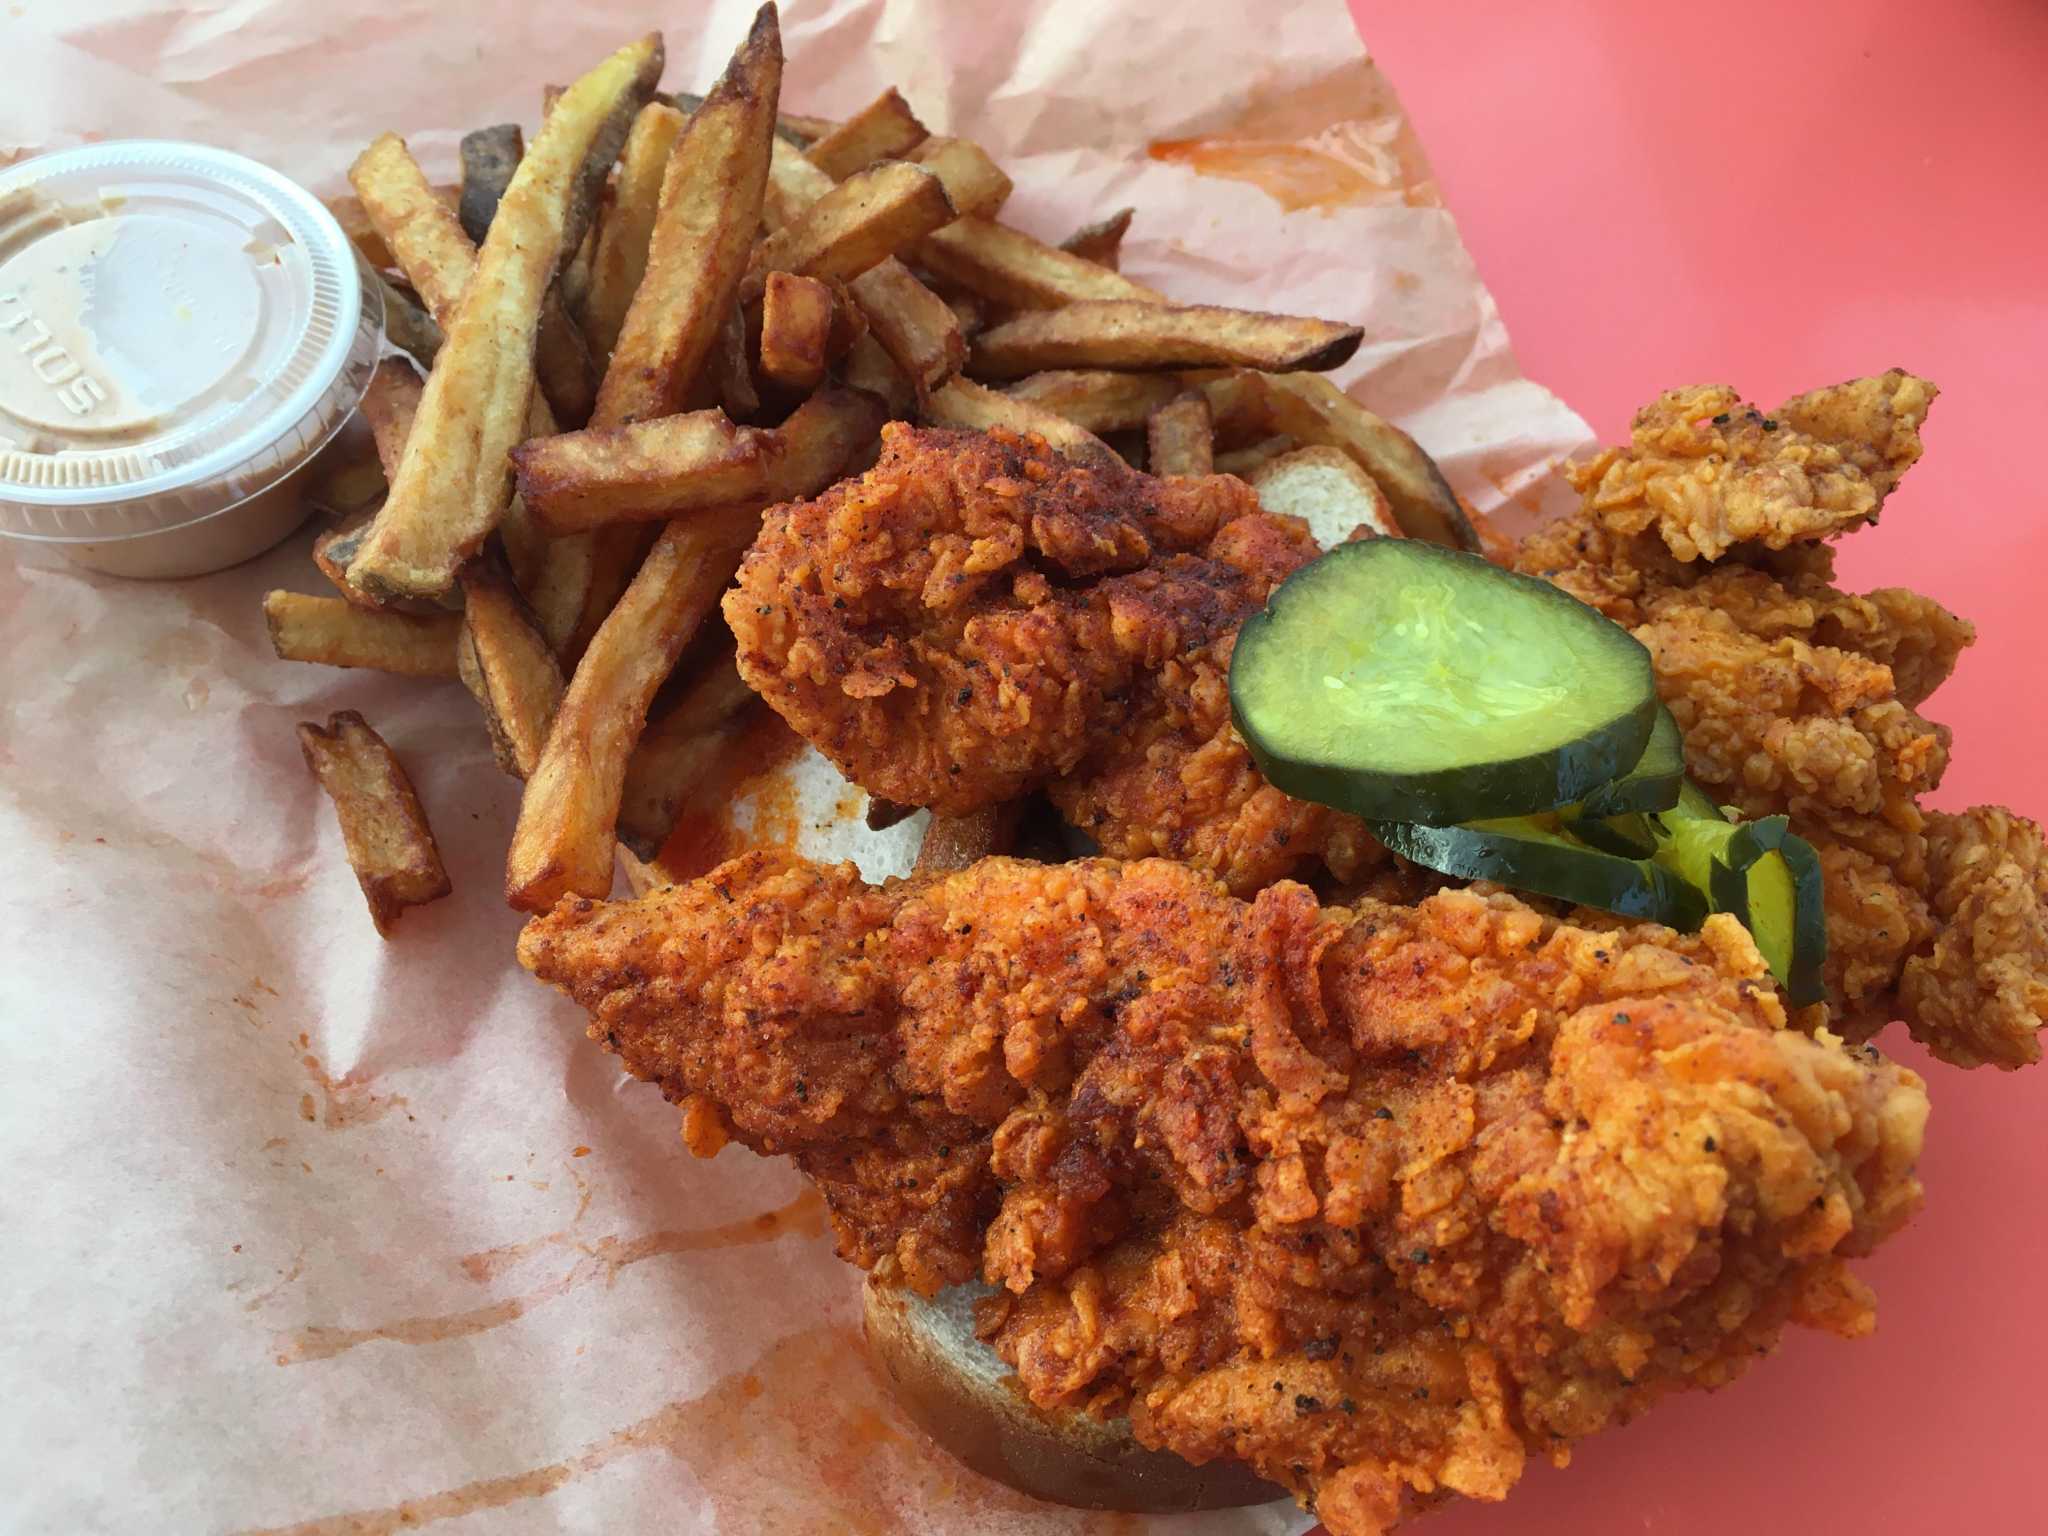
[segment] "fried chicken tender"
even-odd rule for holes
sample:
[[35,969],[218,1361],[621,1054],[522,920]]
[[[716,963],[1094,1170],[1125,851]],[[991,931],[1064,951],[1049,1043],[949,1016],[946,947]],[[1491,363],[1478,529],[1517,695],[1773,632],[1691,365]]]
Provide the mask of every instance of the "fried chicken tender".
[[[1322,909],[1303,886],[1281,882],[1246,903],[1182,863],[984,861],[954,875],[867,887],[854,871],[758,852],[627,905],[570,900],[525,929],[521,961],[592,1012],[591,1034],[684,1107],[700,1147],[730,1133],[760,1152],[791,1156],[826,1194],[844,1257],[928,1291],[980,1274],[1000,1289],[982,1331],[1038,1404],[1129,1414],[1140,1439],[1198,1461],[1234,1454],[1299,1494],[1337,1536],[1372,1536],[1449,1495],[1501,1499],[1533,1454],[1564,1462],[1572,1444],[1683,1386],[1721,1386],[1769,1351],[1790,1321],[1854,1337],[1872,1327],[1872,1298],[1846,1268],[1910,1216],[1927,1099],[1916,1075],[1826,1034],[1794,1031],[1749,935],[1723,915],[1690,938],[1651,925],[1594,932],[1543,915],[1507,895],[1448,889],[1414,905]],[[1991,845],[1989,828],[1954,843],[1958,864]]]
[[[1639,415],[1631,442],[1566,471],[1585,499],[1579,512],[1525,539],[1515,565],[1546,578],[1629,628],[1651,651],[1661,693],[1683,731],[1689,772],[1720,801],[1755,816],[1784,812],[1819,851],[1827,889],[1829,991],[1839,1030],[1863,1039],[1897,1016],[1943,1060],[2016,1066],[2039,1059],[2048,968],[2038,937],[2048,922],[2033,873],[2044,860],[2037,828],[1994,807],[1971,811],[1937,837],[1919,799],[1937,787],[1949,761],[1950,733],[1918,712],[1974,638],[1973,628],[1929,599],[1899,588],[1853,596],[1835,587],[1829,537],[1877,519],[1885,498],[1921,453],[1919,432],[1935,387],[1897,371],[1796,397],[1767,417],[1720,386],[1673,391]],[[1967,842],[1977,851],[1957,862],[1947,850]],[[1956,827],[2001,829],[1978,839]]]

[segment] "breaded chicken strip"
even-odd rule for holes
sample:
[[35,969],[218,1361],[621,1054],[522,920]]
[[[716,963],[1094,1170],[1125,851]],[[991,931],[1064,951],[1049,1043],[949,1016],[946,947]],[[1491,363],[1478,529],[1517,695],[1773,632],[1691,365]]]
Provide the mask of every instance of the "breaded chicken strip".
[[1651,926],[1594,933],[1541,915],[1508,896],[1446,890],[1417,905],[1321,909],[1305,888],[1283,882],[1245,903],[1181,863],[984,861],[954,875],[868,888],[854,872],[760,852],[627,905],[571,901],[526,928],[522,962],[592,1011],[591,1034],[684,1107],[692,1146],[710,1151],[728,1131],[759,1151],[792,1156],[827,1196],[844,1256],[928,1290],[980,1274],[1003,1290],[983,1329],[1037,1403],[1129,1412],[1140,1439],[1198,1461],[1233,1454],[1296,1491],[1338,1536],[1371,1536],[1451,1494],[1503,1498],[1532,1454],[1563,1462],[1576,1439],[1628,1418],[1670,1389],[1731,1381],[1796,1321],[1855,1336],[1871,1328],[1871,1297],[1846,1269],[1912,1213],[1926,1100],[1920,1080],[1869,1051],[1793,1030],[1749,936],[1725,916],[1691,939]]

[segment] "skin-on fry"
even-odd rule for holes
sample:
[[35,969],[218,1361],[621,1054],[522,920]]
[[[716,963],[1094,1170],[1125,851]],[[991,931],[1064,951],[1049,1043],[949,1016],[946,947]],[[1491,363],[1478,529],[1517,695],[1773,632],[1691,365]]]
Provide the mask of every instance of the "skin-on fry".
[[[541,761],[527,784],[507,863],[507,900],[521,910],[544,911],[566,894],[604,896],[612,885],[616,826],[626,766],[653,696],[731,579],[740,557],[759,529],[761,501],[702,513],[667,525],[626,592],[593,637],[556,714]],[[873,400],[854,391],[825,390],[804,404],[779,431],[784,447],[766,501],[813,495],[832,481],[879,430],[882,418]]]
[[505,123],[474,130],[464,135],[460,144],[462,176],[458,215],[462,227],[473,243],[483,243],[498,206],[524,153],[524,134],[518,123]]
[[752,374],[746,313],[736,305],[728,314],[720,330],[709,361],[712,385],[718,402],[729,416],[749,420],[761,410],[761,400]]
[[1207,398],[1199,392],[1187,392],[1155,410],[1146,423],[1148,467],[1156,476],[1198,476],[1213,473],[1213,426]]
[[890,419],[907,419],[920,408],[918,392],[911,379],[881,345],[874,332],[858,338],[849,351],[840,370],[843,381],[850,388],[863,391],[882,402]]
[[526,443],[512,453],[522,499],[543,527],[558,534],[624,521],[656,521],[764,496],[769,483],[771,453],[780,450],[778,434],[734,426],[722,411],[707,410],[614,428],[592,429]]
[[1119,269],[1121,243],[1128,230],[1135,210],[1127,206],[1100,220],[1085,225],[1059,244],[1061,250],[1114,271]]
[[686,117],[667,103],[656,101],[641,109],[622,152],[611,199],[606,209],[593,251],[590,282],[583,309],[587,341],[598,356],[609,358],[645,272],[667,166]]
[[650,723],[634,747],[625,772],[618,821],[618,840],[640,858],[654,859],[672,832],[679,812],[696,785],[702,782],[728,737],[722,728],[732,724],[758,698],[741,679],[729,652],[704,669],[667,713]]
[[835,180],[847,178],[881,160],[905,158],[929,137],[929,133],[893,86],[868,106],[809,145],[807,157]]
[[770,168],[763,209],[764,223],[771,232],[779,231],[795,221],[820,199],[833,189],[834,179],[808,159],[802,152],[786,140],[778,139],[772,147]]
[[830,359],[836,304],[832,288],[821,280],[780,272],[770,272],[763,293],[759,358],[763,376],[788,388],[806,393],[816,388],[823,379]]
[[657,523],[633,522],[601,527],[572,538],[590,540],[589,557],[574,623],[559,652],[567,669],[577,665],[594,635],[628,586],[660,531]]
[[1247,477],[1265,463],[1298,447],[1295,438],[1283,433],[1261,439],[1243,448],[1215,455],[1213,471]]
[[443,335],[438,325],[419,302],[380,272],[371,272],[372,277],[383,294],[386,338],[393,345],[412,356],[424,368],[430,368],[443,341]]
[[403,459],[405,445],[410,436],[425,386],[416,372],[402,360],[387,357],[379,362],[367,387],[360,407],[372,430],[380,463],[388,479],[395,479]]
[[518,589],[500,552],[489,544],[481,556],[464,567],[460,578],[464,595],[464,635],[458,658],[467,657],[464,681],[482,704],[501,766],[524,780],[535,768],[563,688],[563,679],[557,659]]
[[1020,309],[1054,308],[1077,302],[1096,300],[1164,302],[1164,296],[1115,272],[988,219],[964,216],[926,239],[919,248],[918,260],[940,278],[1008,307]]
[[1082,462],[1105,464],[1118,462],[1115,452],[1101,439],[1066,418],[1033,403],[994,391],[965,379],[955,379],[933,392],[924,414],[927,421],[935,425],[984,431],[996,426],[1041,436],[1059,453]]
[[848,287],[874,338],[922,396],[958,372],[967,358],[967,340],[951,307],[914,276],[900,261],[891,258],[855,278]]
[[374,442],[365,424],[352,420],[318,456],[308,472],[304,494],[307,504],[333,518],[343,520],[366,517],[386,491],[386,481],[376,455]]
[[[361,199],[353,194],[326,198],[325,205],[356,249],[373,268],[390,269],[398,265],[391,250],[370,219]],[[438,185],[431,189],[433,195],[452,208],[456,206],[460,193],[457,187]]]
[[[1013,190],[1012,180],[979,145],[967,140],[949,137],[931,137],[919,145],[907,158],[939,177],[958,213],[993,218]],[[817,159],[815,147],[810,156]]]
[[586,221],[590,203],[638,107],[650,93],[663,61],[660,39],[652,35],[620,51],[573,86],[551,114],[513,178],[458,306],[424,396],[399,477],[349,570],[350,583],[374,595],[434,596],[449,589],[458,569],[502,518],[512,493],[506,455],[523,436],[534,379],[532,347],[544,295]]
[[452,888],[433,836],[411,782],[389,748],[357,711],[333,714],[325,727],[302,721],[297,730],[306,764],[335,805],[349,864],[355,872],[377,931],[386,937],[405,908],[425,904],[448,894]]
[[784,227],[763,239],[753,254],[745,296],[755,296],[770,270],[845,281],[856,277],[952,221],[956,215],[942,182],[928,171],[903,161],[886,161],[848,177]]
[[1013,801],[989,806],[965,815],[949,816],[934,815],[925,832],[913,867],[913,876],[936,875],[963,870],[982,859],[1008,851],[1013,844],[1023,802]]
[[419,616],[364,608],[338,599],[274,590],[264,598],[264,615],[275,653],[282,659],[342,667],[371,669],[411,677],[452,678],[457,675],[455,649],[461,626],[460,616],[451,613]]
[[1357,351],[1363,328],[1324,320],[1208,306],[1184,306],[1123,301],[1090,301],[1021,315],[976,336],[968,370],[979,377],[1015,377],[1044,369],[1078,368],[1159,369],[1240,366],[1276,371],[1337,368]]
[[1164,375],[1123,373],[1097,370],[1075,371],[1058,370],[1030,375],[1003,391],[1013,398],[1040,406],[1093,432],[1102,433],[1143,427],[1153,412],[1177,397],[1183,391],[1179,380]]

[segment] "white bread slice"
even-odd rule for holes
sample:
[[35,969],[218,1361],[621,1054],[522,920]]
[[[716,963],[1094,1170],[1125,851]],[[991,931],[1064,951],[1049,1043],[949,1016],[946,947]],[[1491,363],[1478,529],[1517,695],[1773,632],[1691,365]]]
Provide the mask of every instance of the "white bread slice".
[[1298,449],[1267,461],[1252,472],[1248,479],[1265,511],[1302,518],[1325,549],[1348,540],[1361,524],[1381,536],[1401,536],[1384,492],[1350,456],[1335,447],[1318,446]]

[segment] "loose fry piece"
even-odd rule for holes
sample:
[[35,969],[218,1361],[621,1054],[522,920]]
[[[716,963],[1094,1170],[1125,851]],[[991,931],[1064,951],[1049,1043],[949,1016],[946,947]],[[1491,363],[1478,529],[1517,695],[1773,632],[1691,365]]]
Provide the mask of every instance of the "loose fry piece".
[[778,434],[734,426],[722,411],[708,410],[610,428],[598,428],[525,443],[512,453],[522,499],[544,528],[559,535],[618,522],[661,520],[764,496],[769,485],[771,456],[780,450]]
[[[730,580],[744,550],[758,531],[761,502],[707,512],[667,525],[626,592],[599,628],[563,696],[541,760],[527,785],[507,862],[507,900],[521,910],[545,910],[566,894],[602,896],[611,888],[616,827],[626,764],[645,723],[648,703]],[[854,391],[826,390],[805,403],[778,432],[784,443],[767,501],[814,494],[838,476],[850,458],[873,439],[882,422],[874,401]]]
[[882,160],[905,158],[930,136],[895,87],[891,87],[868,106],[810,144],[806,158],[836,180],[845,179]]
[[763,212],[764,222],[771,232],[779,231],[794,222],[834,188],[834,180],[787,140],[778,138],[773,146]]
[[367,386],[360,408],[371,427],[379,460],[388,479],[396,479],[424,390],[424,384],[416,372],[402,360],[387,357],[379,362]]
[[769,271],[851,280],[955,219],[955,212],[937,176],[903,161],[887,161],[848,177],[783,228],[763,239],[755,250],[743,296],[756,296]]
[[913,382],[883,348],[874,332],[856,339],[845,360],[841,372],[843,380],[849,388],[863,391],[883,403],[890,419],[907,419],[920,408],[917,390]]
[[1379,536],[1401,536],[1385,494],[1369,474],[1341,449],[1317,445],[1278,456],[1252,473],[1248,479],[1265,511],[1304,518],[1321,544],[1332,545],[1349,539],[1360,526]]
[[[356,249],[372,268],[389,269],[398,265],[390,249],[371,221],[361,199],[352,195],[325,198],[325,205]],[[459,198],[459,188],[440,184],[432,188],[432,194],[453,209]]]
[[1008,396],[1040,406],[1093,432],[1100,433],[1143,427],[1152,413],[1176,398],[1183,389],[1178,379],[1156,374],[1138,374],[1103,371],[1052,371],[1030,375],[1004,391]]
[[462,622],[457,614],[416,615],[364,608],[341,599],[272,590],[264,600],[264,616],[275,652],[281,659],[388,672],[410,677],[451,678],[457,676],[455,649]]
[[1213,433],[1211,415],[1206,397],[1198,392],[1188,392],[1155,410],[1146,423],[1149,472],[1158,476],[1198,476],[1213,473]]
[[1277,315],[1212,306],[1182,306],[1122,301],[1092,301],[1021,315],[976,337],[968,369],[978,377],[1014,377],[1044,369],[1075,368],[1169,369],[1236,365],[1274,371],[1334,368],[1350,358],[1362,339],[1362,328],[1313,318]]
[[524,134],[518,123],[505,123],[474,130],[464,135],[460,143],[462,177],[458,216],[462,227],[473,243],[482,244],[501,200],[524,153]]
[[759,412],[762,403],[751,372],[746,314],[735,305],[722,325],[710,360],[713,383],[718,401],[728,415],[746,420]]
[[956,324],[965,338],[970,338],[986,328],[990,318],[989,312],[992,306],[977,296],[961,289],[943,296],[943,300],[954,315]]
[[438,325],[411,296],[399,288],[380,272],[369,273],[381,290],[384,303],[386,339],[410,355],[424,368],[430,368],[443,341],[443,335]]
[[618,840],[643,860],[655,858],[673,830],[678,814],[695,787],[702,782],[729,737],[727,730],[758,699],[739,677],[732,655],[725,654],[703,672],[668,712],[649,724],[634,747],[625,771],[618,822]]
[[1059,245],[1060,249],[1114,271],[1119,269],[1121,243],[1128,230],[1135,210],[1127,206],[1102,219],[1083,226]]
[[1216,455],[1214,461],[1214,471],[1247,477],[1265,463],[1300,446],[1288,434],[1277,434],[1252,443],[1244,448]]
[[920,245],[917,258],[937,276],[1005,306],[1021,309],[1055,308],[1076,302],[1098,300],[1164,302],[1164,296],[1121,275],[986,218],[962,217],[929,237]]
[[460,578],[464,595],[464,645],[474,675],[464,679],[483,707],[502,766],[524,780],[534,769],[564,687],[558,660],[513,581],[509,567],[497,551],[488,546],[483,556],[464,567]]
[[891,258],[857,277],[848,286],[876,341],[909,380],[920,398],[958,372],[966,360],[967,340],[951,307],[921,282],[899,261]]
[[409,778],[389,748],[357,711],[333,713],[325,727],[303,721],[297,729],[306,765],[335,804],[349,864],[355,872],[377,931],[386,937],[404,909],[442,898],[452,889],[433,836]]
[[450,588],[458,568],[503,517],[511,490],[506,454],[523,436],[534,379],[532,346],[544,294],[586,220],[590,200],[621,143],[631,116],[650,92],[663,62],[660,39],[651,35],[617,53],[574,85],[550,115],[510,185],[456,311],[427,387],[399,477],[349,570],[350,583],[374,595],[433,596]]
[[[1013,190],[1012,180],[977,143],[959,138],[933,137],[925,139],[907,158],[939,177],[958,213],[993,218]],[[809,157],[817,161],[817,150],[814,146]]]
[[1114,451],[1101,439],[1062,416],[1033,403],[1008,396],[964,379],[954,379],[932,394],[924,418],[935,425],[984,431],[999,426],[1018,432],[1042,436],[1056,451],[1079,461],[1100,464],[1121,463]]
[[687,119],[668,103],[656,101],[641,109],[621,155],[613,195],[597,234],[584,312],[587,341],[598,356],[609,358],[644,275],[668,162]]
[[707,99],[679,133],[667,165],[644,276],[635,293],[601,389],[593,425],[614,426],[676,413],[695,386],[736,300],[761,216],[782,67],[782,50],[773,4],[761,8],[748,36]]
[[962,816],[934,816],[926,830],[913,867],[913,875],[936,875],[960,871],[984,858],[1007,851],[1012,846],[1023,804],[1014,801],[990,806]]
[[769,272],[763,292],[760,361],[764,376],[795,391],[810,392],[823,380],[828,363],[836,307],[832,289],[821,280],[781,272]]

